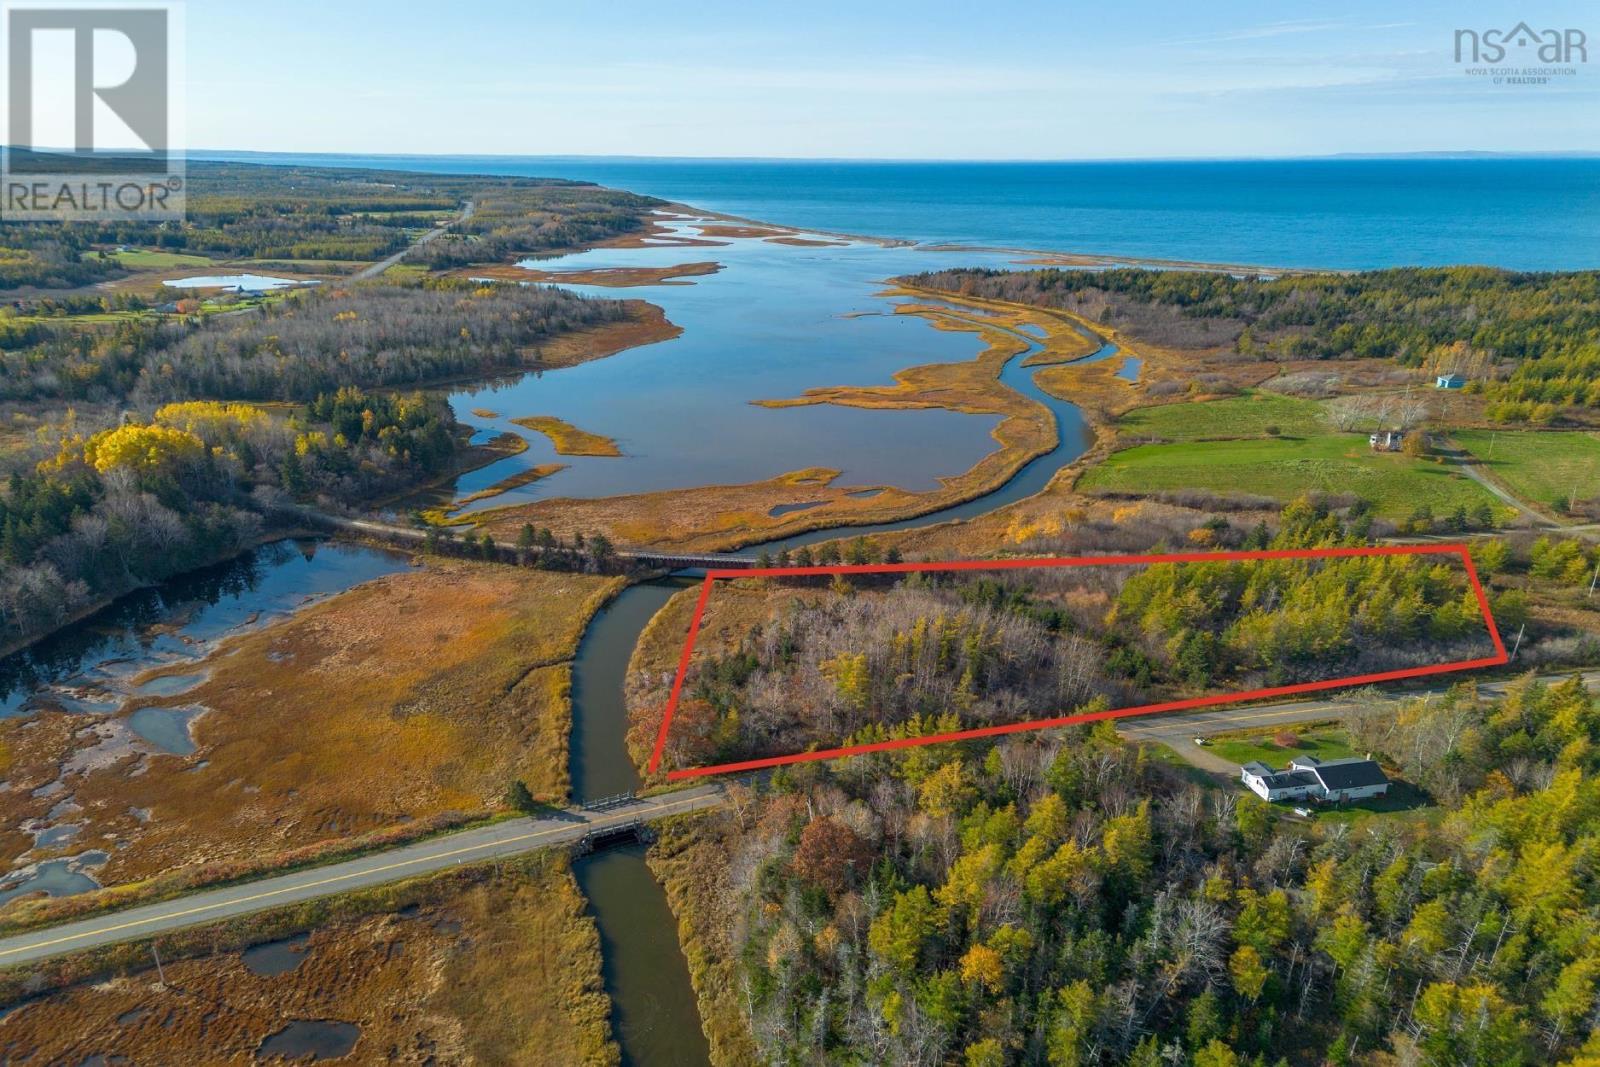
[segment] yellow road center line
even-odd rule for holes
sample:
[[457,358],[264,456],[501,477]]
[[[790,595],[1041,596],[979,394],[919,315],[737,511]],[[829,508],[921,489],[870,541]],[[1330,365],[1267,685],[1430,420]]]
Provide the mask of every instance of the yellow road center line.
[[[152,924],[164,922],[212,911],[246,904],[265,899],[381,873],[431,861],[438,861],[469,853],[535,839],[580,828],[575,826],[559,826],[552,828],[506,838],[501,838],[441,853],[428,854],[382,866],[349,872],[310,882],[299,883],[255,894],[107,926],[102,926],[81,932],[0,951],[2,957]],[[663,814],[672,809],[685,806],[683,802],[654,806],[653,814]],[[603,826],[617,819],[584,822],[583,827]],[[691,805],[707,798],[697,797],[689,801]]]

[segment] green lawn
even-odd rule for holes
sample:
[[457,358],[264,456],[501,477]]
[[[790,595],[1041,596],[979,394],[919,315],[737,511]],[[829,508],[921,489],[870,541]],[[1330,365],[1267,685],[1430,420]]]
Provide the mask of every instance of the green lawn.
[[1118,428],[1127,435],[1175,441],[1266,436],[1268,426],[1276,426],[1282,435],[1307,436],[1325,432],[1327,428],[1322,419],[1322,406],[1316,401],[1259,391],[1252,391],[1236,397],[1202,402],[1179,402],[1135,409],[1118,419]]
[[1600,486],[1600,434],[1580,431],[1478,431],[1458,431],[1451,436],[1476,459],[1489,475],[1518,497],[1541,506],[1550,506],[1558,497],[1564,499],[1576,489],[1579,500],[1592,497]]
[[[211,259],[205,256],[140,249],[131,249],[107,254],[108,258],[115,259],[120,266],[129,269],[169,269],[208,265],[212,263]],[[85,252],[83,258],[93,258],[99,256],[98,252]]]
[[1383,796],[1345,803],[1334,807],[1316,807],[1313,818],[1319,821],[1339,822],[1353,824],[1374,816],[1400,817],[1410,821],[1426,821],[1436,817],[1440,812],[1428,796],[1408,782],[1392,779],[1388,793]]
[[1371,501],[1385,517],[1405,518],[1421,505],[1429,505],[1436,515],[1450,513],[1458,504],[1470,510],[1487,502],[1500,514],[1506,510],[1489,492],[1448,465],[1392,453],[1373,453],[1364,434],[1325,434],[1300,438],[1275,438],[1145,445],[1117,452],[1084,474],[1077,486],[1084,491],[1141,494],[1167,490],[1190,489],[1265,495],[1287,502],[1307,492],[1353,493]]
[[1340,730],[1326,730],[1297,732],[1292,725],[1282,729],[1296,734],[1300,742],[1297,746],[1284,748],[1273,743],[1272,738],[1277,731],[1266,733],[1251,732],[1247,736],[1212,740],[1208,747],[1218,756],[1240,765],[1253,761],[1259,761],[1277,770],[1283,769],[1293,757],[1310,756],[1322,760],[1338,759],[1358,755],[1351,748],[1344,732]]

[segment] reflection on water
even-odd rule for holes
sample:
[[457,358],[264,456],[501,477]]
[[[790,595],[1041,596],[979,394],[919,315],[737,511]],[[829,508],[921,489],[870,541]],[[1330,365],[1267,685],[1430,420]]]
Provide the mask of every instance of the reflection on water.
[[[991,434],[999,418],[938,410],[870,410],[829,405],[776,409],[754,406],[751,401],[792,397],[814,387],[891,384],[895,372],[916,364],[971,360],[983,346],[973,334],[936,330],[918,317],[887,314],[892,305],[878,294],[889,277],[946,265],[928,253],[861,242],[826,248],[802,248],[736,238],[720,247],[597,249],[542,262],[546,269],[659,266],[712,258],[727,268],[684,285],[651,285],[621,290],[569,285],[568,289],[611,297],[639,297],[661,305],[683,336],[571,368],[475,387],[451,397],[457,416],[480,430],[480,439],[501,432],[521,433],[531,442],[528,451],[462,477],[455,486],[458,497],[490,486],[516,470],[560,460],[567,470],[484,502],[481,508],[555,497],[595,497],[713,484],[746,483],[813,466],[842,470],[844,484],[893,485],[913,492],[936,489],[940,478],[963,473],[998,447]],[[625,458],[559,457],[544,436],[520,432],[510,418],[549,414],[618,441]],[[1007,258],[975,253],[974,260],[998,266]],[[476,408],[502,413],[491,419],[470,414]]]
[[[600,931],[604,985],[613,1005],[612,1024],[623,1053],[623,1063],[643,1067],[708,1064],[709,1055],[685,961],[677,939],[677,925],[662,890],[646,865],[644,845],[607,849],[580,860],[573,870]],[[628,663],[643,628],[673,595],[693,582],[668,580],[631,586],[605,607],[586,630],[574,667],[572,692],[573,720],[571,774],[574,799],[581,802],[637,789],[641,781],[623,743],[627,728],[624,688]]]
[[[1045,406],[1054,418],[1058,432],[1058,441],[1050,451],[1028,462],[1005,484],[974,499],[914,518],[865,525],[827,528],[748,546],[743,551],[747,554],[762,550],[771,553],[840,538],[915,528],[958,519],[970,519],[1042,491],[1061,468],[1077,459],[1092,444],[1093,434],[1078,407],[1041,389],[1034,380],[1036,369],[1022,366],[1029,354],[1025,352],[1011,359],[1000,374],[1001,381]],[[1076,363],[1096,363],[1114,357],[1119,352],[1116,345],[1107,343]]]
[[573,722],[569,761],[572,796],[579,803],[636,790],[641,781],[623,742],[629,725],[623,690],[628,663],[642,629],[675,593],[693,583],[685,581],[659,581],[634,585],[624,590],[597,615],[586,629],[573,667],[572,690]]
[[306,957],[309,933],[300,933],[285,938],[250,946],[241,953],[242,962],[251,973],[260,976],[272,976],[296,970]]
[[709,1052],[677,933],[677,922],[645,861],[646,845],[633,845],[608,849],[585,858],[575,865],[575,875],[598,924],[603,959],[602,978],[613,1003],[612,1024],[622,1050],[624,1067],[701,1067],[709,1063]]
[[320,284],[314,280],[298,280],[246,273],[238,274],[198,276],[163,281],[163,286],[184,289],[219,288],[233,289],[243,292],[262,292],[299,286]]
[[[101,716],[77,731],[78,746],[60,769],[60,777],[33,790],[36,797],[59,797],[46,817],[25,826],[35,843],[0,880],[0,905],[24,893],[42,891],[58,897],[97,888],[87,870],[106,862],[106,854],[98,851],[32,864],[36,851],[69,844],[79,832],[73,814],[82,810],[74,792],[85,769],[126,753],[163,752],[187,757],[197,749],[189,729],[203,706],[143,707],[120,719],[116,714],[133,697],[175,696],[203,682],[205,675],[194,671],[176,673],[140,683],[135,680],[152,669],[197,663],[222,639],[271,622],[316,599],[405,567],[404,558],[372,549],[306,540],[285,540],[264,546],[227,563],[183,576],[122,598],[104,611],[0,662],[0,717],[24,716],[48,709]],[[141,822],[150,819],[149,809],[131,810]]]
[[179,708],[145,707],[134,711],[128,718],[128,726],[137,735],[163,751],[179,755],[191,755],[196,749],[190,730],[190,723],[206,709],[196,706]]
[[360,1035],[360,1028],[353,1023],[325,1020],[299,1020],[291,1023],[263,1040],[257,1051],[257,1056],[262,1059],[278,1057],[293,1060],[309,1059],[315,1061],[345,1057],[352,1051]]
[[67,896],[98,888],[99,884],[85,869],[101,866],[109,858],[107,852],[91,850],[74,856],[42,862],[32,867],[12,872],[0,881],[0,906],[23,894],[41,892],[50,897]]
[[[314,598],[335,593],[406,566],[402,557],[366,548],[308,540],[283,540],[256,549],[229,562],[178,577],[153,588],[133,592],[79,625],[71,626],[0,662],[0,717],[46,708],[107,713],[115,711],[132,691],[132,678],[155,667],[201,659],[218,639],[281,617]],[[153,680],[138,690],[140,696],[178,693],[195,675]]]

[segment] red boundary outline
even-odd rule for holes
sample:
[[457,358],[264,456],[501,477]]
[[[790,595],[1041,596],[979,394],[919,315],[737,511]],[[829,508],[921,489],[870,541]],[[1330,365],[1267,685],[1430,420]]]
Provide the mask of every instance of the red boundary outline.
[[732,773],[944,742],[957,741],[1275,697],[1502,665],[1510,660],[1466,544],[1456,543],[1435,545],[1399,545],[1305,549],[1120,555],[798,567],[708,569],[697,602],[647,771],[657,772],[713,585],[717,579],[956,571],[1280,559],[1307,559],[1401,555],[1444,555],[1460,557],[1495,650],[1494,656],[1122,708],[846,746],[670,771],[668,781]]

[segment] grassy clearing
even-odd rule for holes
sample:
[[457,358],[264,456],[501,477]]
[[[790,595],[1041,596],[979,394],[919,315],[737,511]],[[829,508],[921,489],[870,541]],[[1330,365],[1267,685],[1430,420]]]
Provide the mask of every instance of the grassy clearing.
[[[294,1019],[334,1019],[354,1023],[362,1030],[351,1057],[361,1062],[435,1062],[617,1064],[621,1055],[609,1034],[609,1004],[601,985],[599,940],[564,855],[556,851],[448,873],[308,903],[161,938],[167,986],[160,986],[146,946],[132,943],[9,972],[4,979],[13,995],[26,986],[48,990],[7,1019],[0,1050],[6,1062],[81,1063],[106,1059],[170,1063],[252,1063],[261,1041]],[[294,969],[275,975],[256,975],[245,966],[240,950],[254,943],[293,935],[309,935]]]
[[1117,423],[1119,431],[1131,437],[1179,441],[1273,436],[1268,427],[1276,427],[1280,435],[1309,436],[1326,432],[1321,405],[1315,401],[1260,391],[1251,391],[1239,396],[1204,402],[1179,402],[1135,409],[1122,416]]
[[510,780],[523,779],[535,796],[560,803],[567,796],[570,664],[586,621],[622,579],[559,574],[461,561],[442,561],[357,587],[262,630],[225,643],[196,668],[210,677],[180,697],[135,701],[129,706],[198,704],[210,710],[192,725],[197,750],[191,757],[115,750],[76,773],[66,764],[94,742],[78,736],[84,717],[51,715],[0,724],[0,741],[14,754],[8,780],[29,785],[0,794],[0,825],[16,826],[53,802],[30,791],[59,778],[84,809],[82,841],[114,834],[121,844],[100,874],[108,886],[180,868],[201,870],[436,818],[444,813],[486,813],[501,809]]
[[514,424],[544,435],[549,438],[558,454],[568,456],[618,457],[623,454],[614,439],[583,430],[555,416],[526,416],[510,419]]
[[1317,807],[1313,818],[1320,821],[1354,824],[1375,816],[1400,817],[1415,820],[1426,820],[1437,816],[1441,811],[1427,795],[1408,782],[1391,779],[1389,791],[1383,796],[1342,804],[1336,807]]
[[1580,500],[1592,496],[1600,484],[1600,434],[1581,431],[1474,431],[1455,431],[1451,436],[1476,459],[1487,473],[1520,499],[1547,506],[1559,499],[1565,501],[1575,490]]
[[[1240,765],[1257,760],[1276,769],[1282,769],[1294,757],[1312,757],[1322,760],[1340,759],[1361,754],[1351,748],[1346,734],[1341,730],[1322,730],[1299,732],[1290,726],[1269,734],[1253,731],[1243,735],[1225,735],[1212,738],[1209,747],[1216,755]],[[1294,734],[1299,742],[1291,746],[1280,746],[1271,739],[1279,732]]]
[[[120,267],[132,270],[161,270],[212,265],[213,260],[208,256],[143,249],[129,249],[106,253],[106,257],[115,260]],[[98,258],[100,253],[91,251],[83,254],[84,258]]]
[[1143,445],[1115,453],[1083,475],[1076,488],[1089,492],[1138,494],[1190,488],[1268,496],[1287,502],[1308,491],[1337,494],[1352,493],[1372,501],[1381,515],[1402,519],[1424,504],[1438,514],[1447,514],[1460,505],[1470,510],[1486,502],[1500,514],[1506,509],[1485,489],[1451,467],[1398,454],[1370,452],[1364,436],[1329,433],[1312,437]]

